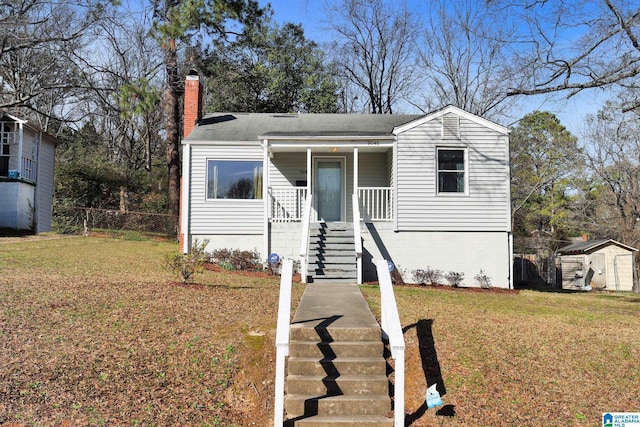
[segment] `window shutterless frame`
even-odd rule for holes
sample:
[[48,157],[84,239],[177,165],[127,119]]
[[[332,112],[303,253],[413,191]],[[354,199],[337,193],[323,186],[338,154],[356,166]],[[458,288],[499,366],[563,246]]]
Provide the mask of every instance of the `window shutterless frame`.
[[441,146],[436,148],[436,154],[435,158],[436,164],[436,194],[444,196],[453,196],[468,195],[468,178],[469,174],[468,161],[468,153],[467,148],[451,146]]
[[262,160],[229,160],[207,159],[206,164],[206,181],[205,196],[206,200],[258,200],[263,199],[263,164]]

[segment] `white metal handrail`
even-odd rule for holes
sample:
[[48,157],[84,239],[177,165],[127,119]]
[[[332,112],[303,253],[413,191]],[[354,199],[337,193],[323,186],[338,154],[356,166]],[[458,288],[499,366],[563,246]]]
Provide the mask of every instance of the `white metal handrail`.
[[309,193],[306,200],[304,211],[302,219],[302,225],[301,240],[300,249],[301,277],[302,283],[307,283],[307,257],[309,234],[310,219],[311,215],[312,205],[312,195],[313,194]]
[[273,186],[269,187],[270,205],[270,217],[272,221],[300,221],[304,213],[305,200],[307,195],[307,187],[277,187]]
[[289,352],[290,317],[291,303],[293,261],[288,259],[283,261],[281,275],[276,336],[276,368],[275,385],[274,408],[274,426],[278,427],[283,425],[284,411],[284,392],[285,370],[285,362]]
[[358,196],[362,206],[363,219],[367,221],[389,221],[393,220],[393,187],[358,187]]
[[403,427],[405,422],[404,417],[404,383],[405,345],[402,328],[398,311],[387,260],[377,260],[376,265],[381,297],[381,327],[389,342],[392,357],[395,361],[394,373],[395,375],[394,394],[394,427]]
[[360,215],[359,202],[357,194],[353,194],[352,199],[353,218],[354,236],[355,248],[355,252],[357,267],[357,283],[360,284],[362,283],[362,251],[363,253],[360,223]]

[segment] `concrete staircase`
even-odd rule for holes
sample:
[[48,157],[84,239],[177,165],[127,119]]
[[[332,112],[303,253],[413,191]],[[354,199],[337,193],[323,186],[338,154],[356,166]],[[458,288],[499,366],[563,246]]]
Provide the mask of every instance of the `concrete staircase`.
[[[389,384],[380,327],[371,313],[357,286],[341,284],[310,284],[305,291],[291,328],[285,403],[286,426],[307,427],[327,426],[334,427],[393,427],[393,419],[387,417],[391,409],[391,400],[389,396]],[[327,309],[332,313],[342,313],[328,316]]]
[[328,223],[310,224],[309,249],[308,283],[319,283],[323,282],[340,283],[357,283],[357,269],[356,262],[353,224],[344,222],[332,222]]

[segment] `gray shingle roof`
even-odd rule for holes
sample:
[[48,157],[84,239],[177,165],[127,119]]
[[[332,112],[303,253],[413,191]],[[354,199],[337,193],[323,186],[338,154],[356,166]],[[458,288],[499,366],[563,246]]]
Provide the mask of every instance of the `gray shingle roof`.
[[632,251],[636,251],[638,250],[629,246],[616,241],[612,239],[596,239],[583,242],[573,243],[573,244],[560,248],[557,252],[561,254],[578,253],[586,253],[607,245],[609,244],[613,244]]
[[240,113],[215,113],[205,116],[187,137],[185,141],[256,141],[264,137],[288,136],[293,137],[315,136],[340,137],[370,137],[391,136],[394,128],[405,124],[424,116],[422,115],[384,115],[362,114],[294,114]]

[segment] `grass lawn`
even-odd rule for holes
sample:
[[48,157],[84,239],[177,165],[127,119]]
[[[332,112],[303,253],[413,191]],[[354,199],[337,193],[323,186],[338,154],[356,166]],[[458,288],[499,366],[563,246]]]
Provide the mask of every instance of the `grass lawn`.
[[[119,425],[270,426],[273,408],[274,341],[279,279],[210,271],[195,278],[200,285],[178,286],[160,264],[165,254],[178,250],[176,244],[78,237],[74,238],[8,242],[0,239],[0,425],[38,426]],[[561,294],[540,292],[496,293],[400,286],[396,291],[407,344],[407,416],[413,426],[548,426],[599,426],[602,411],[640,411],[640,297],[629,294]],[[438,382],[446,406],[440,415],[423,406],[426,383]],[[375,313],[379,310],[377,287],[362,287]],[[294,302],[301,296],[303,286],[294,285]]]

